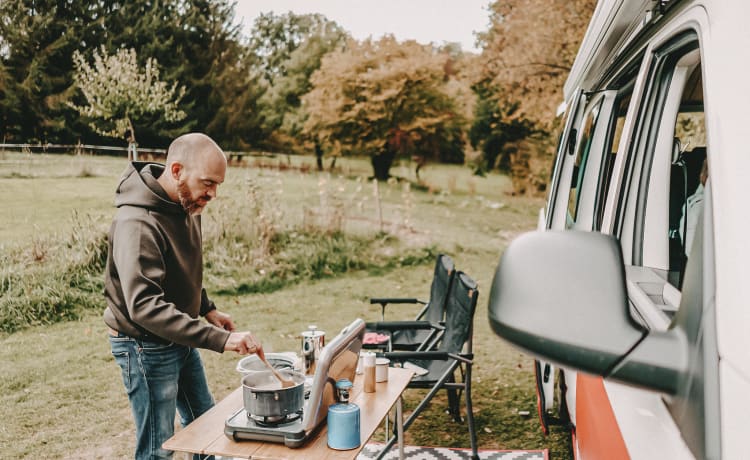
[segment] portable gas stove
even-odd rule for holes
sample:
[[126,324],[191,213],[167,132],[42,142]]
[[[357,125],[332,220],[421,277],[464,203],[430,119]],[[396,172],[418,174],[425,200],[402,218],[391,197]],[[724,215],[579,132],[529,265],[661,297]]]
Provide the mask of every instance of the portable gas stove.
[[366,325],[362,319],[356,319],[324,347],[314,373],[310,390],[306,395],[302,411],[277,418],[259,418],[251,415],[242,407],[225,421],[225,434],[235,441],[252,440],[283,443],[289,447],[300,447],[314,431],[318,429],[326,417],[328,406],[336,402],[336,393],[335,384],[337,380],[345,378],[353,382]]
[[[273,419],[267,417],[259,418],[249,415],[243,407],[232,415],[225,423],[225,434],[236,441],[250,440],[282,442],[289,447],[299,447],[305,442],[308,432],[303,424],[302,412]],[[305,400],[305,405],[309,400]]]

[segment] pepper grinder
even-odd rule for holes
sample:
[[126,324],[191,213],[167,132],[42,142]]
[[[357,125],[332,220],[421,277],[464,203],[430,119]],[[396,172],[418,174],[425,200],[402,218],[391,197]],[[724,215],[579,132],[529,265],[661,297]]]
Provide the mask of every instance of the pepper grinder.
[[364,391],[368,393],[376,392],[376,358],[374,353],[369,352],[364,354],[363,358],[364,382]]

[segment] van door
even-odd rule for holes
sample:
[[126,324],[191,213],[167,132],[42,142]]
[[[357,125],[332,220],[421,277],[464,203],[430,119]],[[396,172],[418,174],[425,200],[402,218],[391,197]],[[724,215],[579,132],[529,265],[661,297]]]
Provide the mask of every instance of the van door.
[[[622,246],[631,316],[645,328],[656,331],[667,329],[676,314],[689,315],[691,325],[696,327],[686,336],[691,352],[686,364],[690,370],[677,398],[671,398],[608,381],[603,384],[619,431],[631,458],[720,458],[718,413],[719,409],[718,353],[715,338],[715,319],[701,310],[708,299],[704,274],[714,271],[704,258],[690,255],[691,248],[706,247],[705,255],[712,245],[700,235],[697,243],[687,243],[686,225],[680,225],[681,215],[688,219],[706,215],[701,211],[690,210],[690,196],[709,188],[701,178],[701,166],[711,154],[704,106],[704,65],[708,64],[702,53],[700,34],[707,26],[704,9],[687,8],[653,38],[647,50],[648,61],[643,73],[643,85],[629,138],[625,140],[617,193],[610,196],[603,224],[603,230],[618,237]],[[599,455],[605,450],[597,449],[596,441],[602,433],[597,423],[579,425],[579,446],[583,454]],[[684,285],[686,268],[694,281]]]
[[[560,134],[552,172],[546,210],[541,208],[537,225],[537,230],[544,230],[552,228],[553,217],[556,203],[558,199],[558,193],[568,194],[567,190],[560,190],[561,180],[564,184],[567,180],[560,177],[568,177],[567,181],[569,185],[569,173],[567,164],[571,162],[571,158],[577,141],[577,128],[585,99],[581,89],[575,91],[566,103],[566,108],[562,120],[562,130]],[[551,363],[538,360],[534,360],[535,377],[537,400],[537,412],[544,435],[548,434],[549,425],[552,420],[548,412],[554,408],[555,378],[555,368]]]

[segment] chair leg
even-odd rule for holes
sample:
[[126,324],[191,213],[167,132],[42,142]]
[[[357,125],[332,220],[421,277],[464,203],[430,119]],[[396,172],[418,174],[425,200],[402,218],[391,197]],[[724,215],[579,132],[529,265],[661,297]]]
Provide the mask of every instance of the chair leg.
[[465,387],[464,394],[465,392],[466,409],[467,415],[466,415],[469,432],[472,451],[472,460],[479,460],[476,433],[474,424],[473,411],[471,396],[471,366],[470,364],[466,366]]
[[[448,411],[449,413],[457,423],[462,423],[463,421],[461,417],[460,410],[460,395],[458,390],[454,388],[447,388],[448,406]],[[454,383],[455,381],[453,375],[447,382]]]

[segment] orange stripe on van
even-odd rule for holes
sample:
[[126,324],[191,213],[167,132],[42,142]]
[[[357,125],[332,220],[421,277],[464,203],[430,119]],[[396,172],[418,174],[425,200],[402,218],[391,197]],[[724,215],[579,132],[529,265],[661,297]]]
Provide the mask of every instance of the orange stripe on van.
[[580,460],[630,460],[629,455],[613,412],[601,377],[594,377],[578,372],[577,377],[576,402],[576,436],[580,451]]

